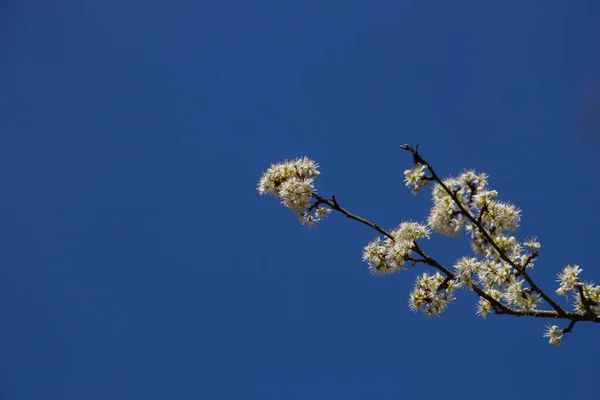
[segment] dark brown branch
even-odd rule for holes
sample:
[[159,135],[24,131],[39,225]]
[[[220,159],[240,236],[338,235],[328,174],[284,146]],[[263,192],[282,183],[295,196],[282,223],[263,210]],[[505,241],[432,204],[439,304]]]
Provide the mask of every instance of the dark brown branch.
[[571,333],[573,328],[575,325],[577,321],[572,319],[567,328],[562,329],[563,334],[567,333]]
[[415,241],[413,244],[413,251],[423,257],[425,263],[441,271],[444,275],[449,276],[453,279],[455,279],[455,275],[453,273],[423,251]]
[[383,229],[379,226],[365,219],[355,215],[349,212],[339,205],[334,195],[330,199],[324,198],[314,193],[313,192],[313,197],[322,204],[326,204],[333,209],[342,213],[348,218],[355,220],[369,226],[390,239],[394,240],[393,236],[388,232]]

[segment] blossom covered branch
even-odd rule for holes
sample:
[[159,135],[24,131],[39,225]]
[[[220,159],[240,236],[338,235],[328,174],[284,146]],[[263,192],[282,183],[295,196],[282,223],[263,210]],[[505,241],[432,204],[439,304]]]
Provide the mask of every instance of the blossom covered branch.
[[[571,296],[574,302],[574,311],[565,310],[531,278],[530,271],[539,256],[541,246],[535,238],[520,242],[510,234],[518,229],[521,211],[512,204],[498,200],[497,191],[488,189],[487,175],[468,171],[454,178],[441,179],[430,164],[420,154],[417,147],[402,145],[402,149],[412,153],[414,166],[404,172],[406,185],[416,194],[431,183],[433,204],[426,223],[403,222],[395,229],[387,231],[380,226],[343,208],[335,197],[325,198],[316,193],[314,181],[319,174],[317,163],[305,157],[272,165],[260,178],[258,189],[260,194],[270,194],[278,198],[284,206],[297,214],[302,224],[312,227],[334,210],[377,231],[379,235],[364,247],[363,258],[374,275],[385,275],[404,270],[407,263],[414,267],[419,264],[434,268],[433,274],[427,271],[418,276],[409,297],[409,308],[437,317],[451,304],[456,289],[465,288],[474,292],[479,298],[477,314],[485,318],[488,313],[569,320],[568,327],[560,329],[557,325],[548,326],[544,334],[552,344],[560,344],[565,333],[570,333],[578,321],[600,322],[600,286],[581,281],[578,276],[582,270],[576,265],[568,265],[558,276],[559,288],[555,291],[559,295]],[[417,241],[429,238],[432,232],[448,236],[455,236],[464,230],[469,234],[474,256],[461,257],[450,270],[422,250]],[[539,308],[544,301],[551,309]]]

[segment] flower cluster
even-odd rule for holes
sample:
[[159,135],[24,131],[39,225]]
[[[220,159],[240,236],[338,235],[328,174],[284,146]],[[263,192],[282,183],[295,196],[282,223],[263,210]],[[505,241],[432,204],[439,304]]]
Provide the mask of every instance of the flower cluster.
[[[600,286],[580,280],[579,275],[582,271],[578,265],[568,265],[558,275],[557,295],[572,296],[574,312],[565,311],[534,283],[529,273],[540,253],[541,246],[536,237],[520,241],[510,234],[518,230],[522,212],[511,203],[499,200],[497,191],[488,188],[488,175],[470,170],[444,180],[440,179],[415,149],[403,144],[403,149],[412,151],[415,162],[415,167],[404,171],[405,183],[416,194],[432,180],[432,204],[426,224],[415,222],[403,222],[389,233],[370,222],[354,215],[339,206],[334,197],[326,200],[315,193],[314,181],[319,174],[317,163],[305,157],[273,164],[261,177],[257,189],[260,194],[269,194],[279,199],[284,206],[298,214],[302,223],[311,227],[334,209],[350,218],[371,226],[384,235],[376,237],[363,248],[362,257],[374,275],[391,274],[404,269],[407,262],[413,264],[422,263],[436,268],[443,273],[424,273],[418,276],[409,297],[409,307],[414,311],[421,311],[430,316],[439,316],[449,305],[457,288],[465,288],[478,294],[477,314],[484,318],[490,313],[552,317],[571,320],[569,328],[561,329],[555,325],[546,327],[544,334],[551,344],[559,345],[565,333],[570,332],[576,321],[597,321],[600,314]],[[464,230],[468,234],[475,257],[463,257],[457,260],[451,272],[424,253],[417,244],[417,240],[430,237],[431,231],[448,236],[455,236]],[[548,302],[552,309],[538,310],[542,299]]]
[[329,214],[331,210],[320,206],[311,205],[311,201],[315,192],[314,181],[320,173],[318,170],[318,164],[306,157],[273,164],[264,172],[259,181],[257,189],[260,195],[266,194],[270,194],[280,199],[282,204],[292,211],[298,213],[302,223],[311,227],[321,219]]
[[412,185],[412,192],[416,194],[419,190],[421,186],[427,186],[428,180],[424,179],[426,166],[419,164],[414,167],[410,169],[404,171],[405,178],[405,182],[406,186],[411,187]]
[[405,262],[409,260],[415,241],[422,238],[429,238],[429,230],[425,225],[415,222],[402,222],[400,226],[391,232],[393,239],[387,238],[383,241],[379,236],[364,247],[363,254],[363,260],[369,264],[369,268],[372,273],[378,275],[383,275],[393,273],[403,269]]
[[557,275],[560,285],[556,292],[559,295],[563,295],[567,296],[570,292],[574,300],[573,307],[575,312],[582,315],[588,313],[598,314],[600,311],[600,286],[596,286],[592,283],[588,282],[582,282],[578,276],[583,270],[577,265],[568,265]]
[[578,277],[579,273],[582,272],[578,265],[569,265],[564,267],[562,272],[557,275],[560,286],[556,291],[557,294],[562,295],[566,295],[567,292],[572,291],[575,287],[580,281]]
[[[472,290],[474,286],[478,286],[489,296],[501,304],[529,313],[535,311],[540,301],[539,294],[534,293],[530,288],[524,286],[524,281],[518,277],[513,268],[506,262],[489,259],[481,260],[481,261],[474,258],[463,257],[457,261],[454,267],[459,285],[466,287]],[[481,298],[478,304],[477,314],[485,317],[488,313],[493,311],[492,304],[486,298]]]
[[[480,297],[477,306],[477,315],[478,315],[485,319],[487,314],[493,312],[494,308],[491,302],[485,298]],[[502,297],[502,293],[496,290],[493,289],[486,291],[486,294],[496,301],[500,301]]]
[[409,296],[409,308],[415,312],[422,311],[430,316],[438,316],[447,308],[449,303],[454,299],[452,295],[456,287],[455,281],[448,281],[444,287],[445,278],[438,272],[434,274],[423,273],[416,279],[414,287]]
[[485,196],[475,197],[483,192],[487,184],[487,174],[477,174],[473,171],[467,171],[455,178],[449,178],[443,181],[444,185],[438,184],[434,185],[432,192],[432,199],[434,204],[430,212],[428,219],[429,226],[436,232],[448,236],[454,236],[460,232],[465,225],[465,218],[457,204],[457,201],[467,209],[478,199]]
[[578,296],[574,296],[574,301],[573,306],[575,311],[579,314],[584,314],[588,313],[596,315],[600,313],[600,286],[596,286],[592,283],[588,282],[582,282],[580,287],[581,291]]
[[503,292],[503,298],[507,303],[515,308],[529,313],[535,311],[540,299],[538,294],[532,292],[531,288],[524,288],[523,285],[524,281],[515,277],[515,275],[511,275],[509,282]]
[[[466,171],[456,177],[450,177],[432,188],[433,205],[428,217],[428,225],[433,231],[448,236],[456,236],[464,227],[471,237],[471,247],[475,253],[483,256],[482,260],[464,257],[455,264],[456,284],[471,289],[476,286],[482,289],[489,297],[506,306],[529,313],[534,311],[540,302],[539,294],[533,292],[519,276],[519,272],[514,268],[532,268],[534,260],[539,253],[540,244],[534,238],[521,244],[515,237],[505,234],[517,230],[520,222],[520,210],[510,203],[499,201],[497,191],[488,189],[488,175]],[[407,184],[418,185],[424,174],[421,164],[417,163],[415,168],[405,171]],[[488,299],[480,298],[477,313],[483,317],[494,308]],[[524,252],[529,247],[530,253]]]
[[510,203],[496,200],[498,193],[494,190],[487,190],[487,174],[477,174],[473,171],[467,171],[456,177],[451,177],[443,181],[443,185],[439,183],[434,186],[432,192],[433,205],[428,218],[428,224],[436,232],[448,236],[453,236],[459,233],[465,226],[472,238],[472,247],[476,253],[485,254],[489,249],[489,243],[478,229],[471,222],[466,220],[459,204],[465,210],[469,210],[472,214],[487,231],[492,233],[497,237],[502,237],[504,232],[517,230],[520,220],[520,210]]
[[[528,287],[520,272],[533,267],[541,246],[535,238],[520,242],[508,233],[518,230],[521,216],[520,210],[512,204],[499,200],[497,191],[488,188],[488,175],[467,171],[456,177],[451,177],[433,186],[432,191],[433,204],[428,217],[428,226],[437,233],[448,236],[455,236],[464,228],[470,236],[472,250],[483,258],[464,257],[458,260],[454,267],[457,287],[464,287],[472,290],[476,286],[488,296],[480,298],[477,307],[477,314],[484,317],[498,307],[504,307],[529,314],[535,312],[541,300],[539,293]],[[417,192],[425,175],[422,164],[416,163],[416,167],[405,172],[407,186],[414,186],[413,193]],[[574,289],[574,280],[568,276],[574,272],[568,270],[561,279],[561,292]],[[592,301],[598,296],[600,301],[600,287],[596,288],[590,285],[583,285],[582,289]],[[575,298],[575,308],[581,312],[586,306],[579,296]]]
[[559,345],[561,342],[564,335],[564,332],[555,325],[551,326],[547,326],[544,336],[549,338],[549,342],[550,344]]
[[[445,179],[442,184],[436,184],[431,192],[434,205],[431,210],[428,220],[429,225],[438,233],[450,236],[456,235],[466,225],[465,216],[458,204],[465,210],[469,210],[487,230],[497,236],[502,236],[503,231],[513,231],[517,229],[520,219],[520,211],[510,203],[503,202],[496,200],[498,193],[494,190],[487,190],[487,174],[477,174],[473,171],[467,171],[456,177]],[[472,234],[473,248],[477,253],[484,253],[488,244],[471,222],[470,222],[465,228]]]

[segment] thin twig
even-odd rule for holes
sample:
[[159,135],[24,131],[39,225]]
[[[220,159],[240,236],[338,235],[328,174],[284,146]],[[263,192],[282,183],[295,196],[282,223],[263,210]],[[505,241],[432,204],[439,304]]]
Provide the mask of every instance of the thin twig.
[[385,236],[393,240],[393,236],[388,232],[383,229],[379,226],[365,219],[355,215],[349,212],[339,205],[334,195],[330,199],[324,198],[314,193],[313,192],[313,197],[318,200],[321,204],[325,204],[337,211],[342,213],[348,218],[355,220],[369,226]]
[[573,328],[575,325],[577,321],[572,319],[567,328],[562,329],[562,333],[564,334],[567,333],[571,333]]

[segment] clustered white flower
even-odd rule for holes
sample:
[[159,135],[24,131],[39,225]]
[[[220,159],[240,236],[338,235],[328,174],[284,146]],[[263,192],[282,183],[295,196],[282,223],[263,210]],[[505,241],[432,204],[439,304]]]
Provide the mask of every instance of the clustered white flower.
[[[497,191],[488,189],[488,175],[478,174],[473,171],[465,171],[457,177],[451,177],[443,181],[443,185],[435,184],[432,189],[433,205],[428,217],[428,225],[433,231],[448,236],[456,236],[464,227],[471,238],[471,247],[476,254],[484,257],[480,259],[465,257],[459,259],[454,267],[456,272],[456,286],[472,289],[477,286],[498,303],[526,312],[534,312],[540,301],[539,294],[533,292],[520,277],[512,264],[530,269],[539,252],[540,245],[534,238],[521,243],[507,233],[517,230],[520,222],[520,210],[510,203],[499,201]],[[478,304],[477,313],[484,317],[495,309],[487,298],[481,298]],[[414,169],[404,173],[414,181],[425,174],[418,164]],[[465,217],[465,209],[478,222],[479,226]],[[488,233],[502,254],[493,246],[480,227]],[[503,255],[507,255],[512,263],[507,261]]]
[[419,190],[421,186],[427,186],[427,180],[422,178],[426,177],[425,176],[425,172],[426,166],[419,164],[414,167],[410,169],[404,171],[405,178],[405,182],[406,186],[411,187],[412,185],[412,192],[416,194]]
[[557,274],[557,282],[561,283],[555,293],[566,296],[570,293],[574,301],[573,305],[574,311],[580,314],[592,313],[597,314],[600,312],[600,286],[597,286],[590,282],[582,282],[578,276],[583,270],[577,265],[568,265],[562,269],[561,273]]
[[578,265],[569,265],[563,268],[562,272],[557,275],[560,286],[556,291],[557,294],[562,295],[566,295],[566,293],[573,290],[580,281],[578,277],[579,273],[582,272]]
[[[417,278],[409,297],[409,307],[414,311],[421,311],[430,316],[439,316],[453,299],[454,290],[463,287],[470,290],[476,290],[480,296],[477,306],[477,314],[484,318],[499,308],[518,311],[524,314],[534,314],[541,301],[540,293],[527,285],[527,269],[532,269],[542,247],[535,237],[521,242],[509,233],[518,230],[522,211],[510,203],[498,200],[498,192],[488,188],[488,175],[465,171],[457,177],[451,177],[432,186],[432,206],[426,224],[415,222],[403,222],[388,234],[392,237],[376,237],[364,247],[362,258],[368,265],[371,272],[376,275],[390,274],[403,270],[406,263],[410,261],[413,266],[424,259],[416,259],[411,256],[416,249],[419,255],[425,256],[417,247],[416,241],[423,238],[429,239],[431,231],[448,236],[455,236],[464,229],[470,237],[471,247],[477,257],[462,257],[455,262],[453,274],[446,271],[446,278],[438,272],[432,274],[424,273]],[[257,190],[261,194],[270,194],[280,199],[284,206],[298,214],[302,223],[311,226],[331,212],[331,208],[321,207],[321,202],[314,202],[315,192],[314,181],[319,174],[317,163],[305,157],[271,165],[260,179]],[[583,282],[578,278],[582,270],[576,265],[567,265],[558,276],[559,287],[555,292],[560,295],[572,295],[574,311],[582,315],[598,315],[600,311],[600,287],[590,282]],[[434,178],[425,176],[426,165],[417,162],[414,167],[404,172],[406,185],[415,193]],[[551,344],[560,345],[565,332],[571,331],[554,326],[548,326],[544,334]]]
[[429,238],[430,231],[425,225],[415,222],[402,222],[400,226],[390,232],[394,239],[388,238],[382,240],[379,236],[364,247],[363,254],[363,261],[367,262],[369,266],[369,270],[376,275],[383,275],[393,273],[404,269],[404,264],[409,258],[416,240],[423,238]]
[[[456,178],[449,178],[443,181],[444,185],[452,192],[454,198],[449,194],[443,186],[438,183],[433,186],[432,193],[433,206],[428,217],[428,225],[436,232],[448,236],[455,236],[462,230],[466,223],[465,218],[455,201],[456,198],[466,209],[479,203],[483,205],[487,198],[485,188],[487,184],[487,174],[477,174],[473,171],[466,171]],[[488,196],[494,195],[490,192]]]
[[[478,286],[488,295],[499,303],[503,304],[528,313],[535,311],[540,301],[539,295],[524,285],[523,279],[519,279],[512,266],[503,261],[489,259],[479,260],[474,258],[462,257],[454,266],[458,283],[461,287],[465,287],[472,290],[474,286]],[[478,304],[477,313],[483,317],[493,310],[492,304],[485,298],[481,298]]]
[[[451,177],[443,181],[444,185],[438,184],[434,185],[432,192],[433,205],[428,218],[428,224],[435,232],[449,236],[457,235],[464,226],[471,235],[473,250],[479,254],[485,254],[489,251],[493,251],[477,227],[470,221],[466,221],[463,213],[457,203],[458,201],[464,210],[468,210],[475,216],[484,228],[494,236],[494,240],[501,239],[506,231],[516,231],[520,221],[520,210],[510,203],[497,200],[498,193],[494,190],[487,190],[487,174],[477,174],[473,171],[466,171],[457,177]],[[505,240],[509,240],[508,236]]]
[[552,326],[547,326],[545,332],[543,336],[549,338],[549,342],[550,344],[559,345],[561,342],[564,335],[563,330],[558,328],[558,326],[554,325]]
[[316,191],[314,185],[314,181],[320,173],[318,170],[318,164],[312,160],[305,157],[273,164],[264,172],[259,181],[257,189],[260,195],[266,194],[270,194],[280,199],[282,204],[292,211],[297,213],[302,223],[310,227],[328,215],[332,211],[328,208],[319,206],[312,206],[313,195]]
[[[445,188],[440,184],[435,184],[432,189],[433,206],[428,217],[428,226],[437,233],[448,236],[455,236],[464,228],[470,236],[472,251],[483,258],[462,257],[455,264],[456,287],[464,287],[471,290],[478,286],[489,298],[480,297],[477,306],[477,314],[485,318],[487,314],[494,312],[498,305],[527,313],[535,312],[541,301],[540,294],[534,291],[521,276],[520,270],[532,269],[541,247],[536,237],[520,242],[509,233],[518,230],[521,211],[511,203],[498,200],[498,192],[487,187],[488,183],[486,174],[477,174],[473,171],[467,171],[456,177],[452,177],[443,181]],[[560,286],[557,293],[562,295],[572,291],[574,311],[581,314],[600,312],[600,287],[593,284],[579,281],[578,275],[581,271],[578,266],[567,266],[559,276]],[[413,193],[417,193],[424,180],[425,172],[422,165],[417,163],[415,168],[405,171],[407,186],[413,186]],[[562,338],[563,331],[553,326],[546,334],[551,344],[559,344]],[[415,306],[415,297],[411,294],[410,307],[415,310],[422,309]],[[478,223],[466,218],[463,210],[467,211]],[[496,245],[494,246],[479,227],[486,231]]]
[[449,281],[444,289],[443,285],[446,279],[438,272],[433,273],[435,274],[424,273],[416,279],[414,287],[409,296],[409,305],[410,309],[416,312],[421,311],[430,316],[438,316],[447,308],[449,303],[454,299],[452,295],[457,286],[454,281]]

